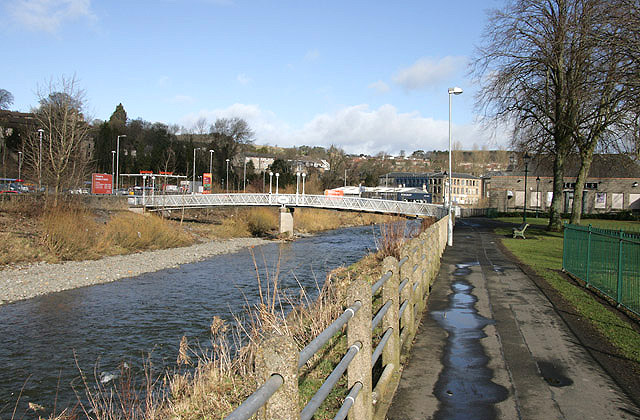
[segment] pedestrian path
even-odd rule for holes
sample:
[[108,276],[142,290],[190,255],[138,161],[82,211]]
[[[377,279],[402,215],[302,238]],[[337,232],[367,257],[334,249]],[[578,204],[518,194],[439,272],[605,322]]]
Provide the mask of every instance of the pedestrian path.
[[490,230],[481,220],[458,220],[454,235],[454,245],[445,251],[440,271],[429,300],[429,308],[418,331],[411,354],[387,416],[389,420],[437,419],[640,419],[640,411],[577,341],[546,298],[529,278],[500,251]]

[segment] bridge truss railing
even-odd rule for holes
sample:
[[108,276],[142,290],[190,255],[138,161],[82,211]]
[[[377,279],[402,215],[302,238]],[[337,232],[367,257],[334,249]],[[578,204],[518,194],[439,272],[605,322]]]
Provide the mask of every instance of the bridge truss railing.
[[165,209],[196,208],[219,206],[273,206],[306,207],[379,213],[424,216],[442,218],[446,213],[442,206],[425,203],[351,197],[298,194],[268,194],[230,193],[228,194],[196,194],[174,195],[155,195],[131,197],[129,203],[134,206],[141,206],[152,210]]

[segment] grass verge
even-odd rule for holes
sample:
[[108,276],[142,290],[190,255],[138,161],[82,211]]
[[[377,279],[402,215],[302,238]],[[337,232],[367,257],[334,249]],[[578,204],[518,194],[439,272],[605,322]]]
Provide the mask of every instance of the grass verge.
[[[618,314],[606,307],[589,291],[569,280],[562,272],[563,234],[545,231],[546,221],[542,218],[538,224],[528,219],[531,225],[526,232],[527,240],[517,239],[511,239],[511,228],[498,228],[494,232],[501,237],[502,244],[518,258],[520,262],[527,265],[557,291],[573,308],[581,317],[587,320],[625,357],[640,364],[640,334],[626,321]],[[607,222],[598,226],[617,229],[633,227],[638,222],[626,222],[600,220],[596,222]],[[521,219],[504,218],[499,220],[519,223]],[[591,220],[586,220],[582,223],[597,225]]]

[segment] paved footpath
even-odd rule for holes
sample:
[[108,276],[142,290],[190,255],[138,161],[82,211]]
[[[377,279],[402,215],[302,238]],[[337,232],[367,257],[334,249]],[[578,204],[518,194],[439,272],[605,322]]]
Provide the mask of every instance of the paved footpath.
[[581,419],[640,419],[640,410],[614,382],[579,343],[547,299],[526,275],[500,251],[490,230],[480,219],[458,220],[454,235],[454,245],[445,251],[440,271],[431,293],[428,311],[417,334],[412,352],[387,417],[392,420],[437,419]]

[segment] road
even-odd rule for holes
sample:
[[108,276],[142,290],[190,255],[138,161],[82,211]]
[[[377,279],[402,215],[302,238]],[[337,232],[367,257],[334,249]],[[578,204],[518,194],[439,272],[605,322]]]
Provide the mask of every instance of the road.
[[576,339],[555,308],[531,279],[501,252],[488,226],[479,219],[458,220],[454,235],[454,245],[445,251],[440,271],[429,300],[429,307],[416,337],[412,352],[387,416],[388,420],[441,419],[640,419],[640,410]]

